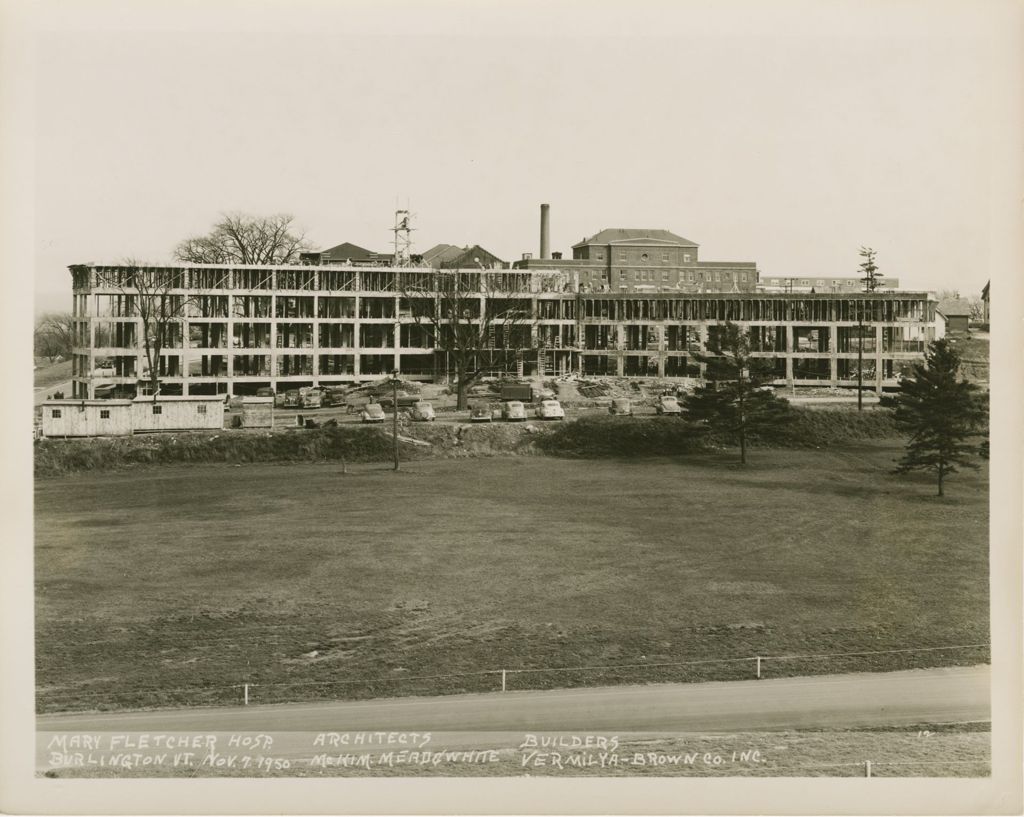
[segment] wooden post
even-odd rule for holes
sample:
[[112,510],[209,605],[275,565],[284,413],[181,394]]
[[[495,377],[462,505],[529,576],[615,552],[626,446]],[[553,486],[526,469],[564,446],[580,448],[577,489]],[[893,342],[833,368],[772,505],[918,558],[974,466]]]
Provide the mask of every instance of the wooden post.
[[502,686],[502,692],[506,692],[506,670],[503,669],[501,672]]
[[756,659],[756,678],[759,679],[761,678],[761,658],[759,655]]
[[872,777],[872,764],[870,760],[866,760],[865,763],[865,777],[869,778]]
[[245,682],[244,687],[244,705],[249,705],[249,684]]

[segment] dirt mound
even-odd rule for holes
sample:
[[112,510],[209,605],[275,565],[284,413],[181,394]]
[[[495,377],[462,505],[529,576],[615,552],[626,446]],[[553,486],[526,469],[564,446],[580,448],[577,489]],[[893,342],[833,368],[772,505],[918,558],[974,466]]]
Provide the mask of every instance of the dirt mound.
[[538,438],[551,432],[551,427],[534,422],[516,423],[498,423],[493,422],[468,425],[413,424],[403,431],[410,437],[430,444],[429,457],[472,457],[510,455],[529,455],[540,453],[535,444]]

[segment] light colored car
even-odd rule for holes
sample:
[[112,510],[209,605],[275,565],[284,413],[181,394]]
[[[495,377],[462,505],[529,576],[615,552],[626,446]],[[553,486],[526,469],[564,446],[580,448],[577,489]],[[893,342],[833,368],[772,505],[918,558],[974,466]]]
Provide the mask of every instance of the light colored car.
[[367,403],[360,413],[360,420],[364,423],[382,423],[385,419],[385,414],[382,407],[379,403]]
[[520,401],[508,401],[503,403],[501,409],[502,419],[509,421],[525,421],[527,416],[524,404]]
[[663,395],[658,398],[655,406],[656,414],[661,415],[682,415],[682,408],[675,396],[671,395]]
[[541,401],[536,411],[537,418],[548,420],[564,420],[565,416],[564,411],[558,401],[554,399],[547,399]]
[[415,403],[410,412],[411,420],[428,422],[436,419],[435,413],[432,404],[426,401],[419,401]]
[[613,415],[627,416],[631,416],[633,413],[631,400],[628,398],[614,398],[608,408],[609,413]]
[[321,408],[322,402],[323,391],[315,387],[305,387],[299,389],[299,396],[300,406],[305,409]]
[[492,418],[491,407],[486,403],[477,403],[470,408],[470,422],[491,422]]

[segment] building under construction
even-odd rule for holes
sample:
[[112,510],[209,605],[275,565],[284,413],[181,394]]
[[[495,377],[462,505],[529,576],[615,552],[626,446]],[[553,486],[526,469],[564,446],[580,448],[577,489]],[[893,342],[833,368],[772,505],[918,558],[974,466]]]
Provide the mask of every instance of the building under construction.
[[[399,247],[397,266],[370,266],[318,257],[318,263],[280,266],[182,265],[144,268],[149,280],[162,281],[160,294],[166,305],[158,367],[162,394],[253,394],[262,387],[281,391],[305,386],[350,384],[380,378],[397,370],[404,379],[442,381],[453,375],[452,361],[424,316],[424,308],[443,308],[438,276],[456,276],[475,304],[463,318],[472,324],[486,314],[518,315],[514,325],[493,321],[477,351],[474,370],[519,376],[604,375],[676,378],[699,377],[704,367],[698,358],[709,351],[726,322],[747,329],[757,355],[771,361],[779,383],[794,386],[854,386],[859,376],[876,391],[893,384],[935,337],[935,297],[928,292],[759,291],[757,266],[751,262],[704,262],[697,259],[697,245],[665,230],[605,230],[573,247],[574,258],[562,260],[549,251],[548,209],[542,208],[540,259],[526,257],[508,269],[442,270],[413,266],[407,244]],[[73,397],[134,396],[150,379],[140,303],[154,294],[136,286],[137,266],[71,265],[74,300]]]

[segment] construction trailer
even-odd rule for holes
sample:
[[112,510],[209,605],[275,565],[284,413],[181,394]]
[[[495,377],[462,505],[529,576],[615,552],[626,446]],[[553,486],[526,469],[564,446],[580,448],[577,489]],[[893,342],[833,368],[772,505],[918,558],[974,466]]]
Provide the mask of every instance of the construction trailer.
[[150,396],[140,396],[131,402],[133,433],[222,429],[224,424],[224,397],[215,395],[195,395],[193,396],[160,396],[155,400]]
[[89,400],[48,400],[42,405],[41,432],[42,437],[77,437],[124,436],[133,434],[132,401],[111,399]]

